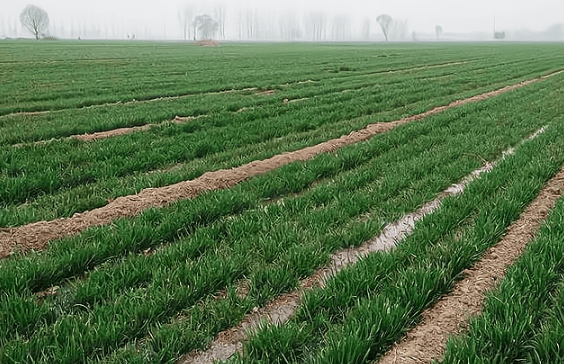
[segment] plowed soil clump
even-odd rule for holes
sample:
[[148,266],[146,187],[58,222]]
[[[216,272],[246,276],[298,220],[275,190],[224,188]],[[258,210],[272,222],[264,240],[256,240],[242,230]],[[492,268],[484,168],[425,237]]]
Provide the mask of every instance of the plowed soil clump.
[[219,43],[217,41],[210,39],[206,39],[198,41],[198,45],[205,47],[214,47],[219,46]]

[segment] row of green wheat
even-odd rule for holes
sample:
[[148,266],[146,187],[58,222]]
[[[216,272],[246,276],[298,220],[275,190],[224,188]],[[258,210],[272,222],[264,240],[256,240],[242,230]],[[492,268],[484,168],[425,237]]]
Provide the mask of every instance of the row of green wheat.
[[[418,207],[480,165],[483,159],[495,159],[503,151],[559,115],[559,111],[551,105],[559,90],[528,89],[504,95],[479,105],[470,105],[432,118],[426,122],[409,124],[364,143],[347,147],[332,155],[323,155],[303,164],[293,164],[226,191],[218,191],[162,209],[148,211],[136,218],[118,221],[112,226],[93,229],[79,236],[56,242],[47,252],[13,257],[0,263],[0,300],[2,319],[0,361],[35,361],[73,363],[95,360],[128,360],[132,358],[170,361],[191,349],[204,347],[218,331],[236,323],[251,308],[295,287],[299,280],[327,261],[329,254],[340,248],[360,244],[378,233],[383,225]],[[502,176],[489,183],[506,187],[499,192],[509,205],[498,204],[507,224],[534,194],[528,187],[538,188],[561,163],[561,127],[550,125],[547,131],[514,159],[524,164],[518,168],[508,162]],[[226,301],[211,300],[212,296],[224,288],[230,290],[242,280],[249,280],[250,291],[246,299],[232,295]],[[59,295],[38,300],[33,293],[60,284]],[[510,177],[511,167],[526,175],[542,174],[537,183]],[[497,191],[483,186],[471,193],[476,203],[488,202],[482,194]],[[445,275],[445,270],[437,268],[435,278],[450,281],[458,274]],[[533,92],[539,100],[536,108],[523,102]],[[435,260],[448,265],[447,257],[457,257],[442,249],[443,260]],[[276,203],[263,204],[264,198],[285,197]],[[138,254],[148,248],[158,248],[153,255]],[[523,194],[511,199],[502,194],[515,191]],[[492,236],[497,237],[504,228],[494,225]],[[472,254],[464,264],[475,260],[475,247],[471,246]],[[184,310],[183,319],[173,319]],[[141,344],[139,353],[135,348],[139,339]],[[461,209],[468,217],[473,212]],[[341,335],[340,328],[333,335]],[[519,187],[507,188],[512,183]]]

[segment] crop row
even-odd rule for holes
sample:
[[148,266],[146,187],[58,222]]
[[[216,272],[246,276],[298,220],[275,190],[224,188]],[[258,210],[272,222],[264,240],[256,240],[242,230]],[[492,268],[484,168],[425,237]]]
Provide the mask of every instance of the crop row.
[[[463,195],[445,200],[440,209],[417,224],[414,231],[390,253],[375,253],[329,280],[326,286],[307,293],[296,314],[287,324],[263,326],[245,346],[243,357],[233,361],[272,363],[305,362],[337,362],[358,363],[373,360],[382,355],[414,325],[420,320],[421,313],[441,296],[449,292],[463,270],[470,268],[488,248],[500,240],[506,229],[540,190],[545,182],[562,167],[564,144],[560,141],[564,129],[557,118],[545,135],[522,146],[515,155],[507,158],[492,171],[469,185]],[[498,357],[508,358],[500,347],[493,347],[479,336],[491,337],[504,342],[506,351],[523,346],[507,337],[500,323],[498,332],[492,332],[482,325],[476,325],[475,341],[466,346],[481,352],[481,361],[474,361],[475,357],[463,351],[452,362],[512,362],[511,357],[506,361],[496,361]],[[521,329],[530,316],[506,315],[497,310],[499,317],[514,320],[516,333],[527,335]],[[491,303],[499,309],[511,301],[517,307],[515,291],[508,292],[502,301]],[[550,272],[562,264],[562,256],[546,252],[561,263],[547,265]],[[536,297],[535,293],[546,288],[539,283],[529,297]],[[522,272],[522,277],[526,277],[528,272]],[[533,303],[531,310],[537,310]]]
[[[54,57],[47,52],[54,52],[59,47],[68,49],[76,58],[54,60],[50,62],[23,62],[6,64],[6,81],[18,74],[12,85],[26,83],[31,86],[26,91],[18,88],[9,89],[11,97],[5,99],[11,108],[26,111],[78,107],[115,101],[135,99],[139,100],[163,96],[215,91],[253,86],[265,87],[271,83],[278,84],[280,80],[286,81],[325,73],[330,76],[343,67],[358,70],[376,67],[382,69],[411,63],[413,55],[385,59],[373,57],[374,50],[370,49],[366,52],[359,52],[358,47],[340,48],[341,54],[337,57],[334,49],[317,47],[308,50],[302,45],[283,47],[276,46],[262,47],[231,46],[212,50],[180,45],[151,44],[125,47],[113,56],[103,57],[110,48],[103,44],[91,50],[99,50],[101,54],[93,59],[79,59],[90,57],[87,46],[74,43],[34,47],[47,51],[38,57]],[[456,55],[438,51],[434,54],[421,55],[424,60],[439,59],[439,53],[448,59]],[[29,51],[30,45],[13,48],[14,55]],[[21,74],[31,65],[38,71],[32,75]],[[295,57],[298,51],[305,52],[301,57]],[[77,66],[69,71],[69,63]],[[157,51],[153,54],[148,54],[149,50]],[[233,68],[234,63],[241,66]],[[37,58],[38,49],[34,49]]]
[[[301,108],[295,108],[283,115],[268,117],[276,110],[262,110],[262,118],[246,121],[244,114],[198,120],[182,125],[175,125],[149,133],[140,133],[92,143],[84,143],[77,141],[56,142],[43,146],[9,149],[2,152],[0,180],[0,200],[5,207],[0,212],[0,226],[12,226],[45,218],[48,213],[52,217],[68,216],[78,212],[104,205],[108,198],[114,198],[126,192],[130,194],[143,188],[159,186],[196,177],[212,167],[210,161],[219,156],[224,161],[218,166],[223,168],[237,165],[241,156],[251,160],[289,150],[297,146],[287,142],[295,137],[302,146],[348,133],[353,128],[359,129],[369,123],[366,119],[349,119],[368,107],[372,99],[383,111],[398,108],[394,97],[387,98],[388,104],[382,104],[382,95],[365,90],[341,94],[325,100],[320,99]],[[161,173],[146,175],[141,173],[187,161],[185,167],[169,174]],[[414,93],[413,108],[429,103],[423,93]],[[268,149],[269,142],[277,138],[277,150]],[[18,205],[24,202],[29,203],[21,209]],[[42,201],[34,204],[34,199],[39,197]],[[335,109],[336,105],[342,105],[340,110]]]
[[482,314],[471,321],[469,332],[465,335],[448,342],[444,363],[460,363],[464,362],[481,363],[513,363],[517,362],[538,363],[552,363],[561,362],[564,355],[562,344],[564,336],[564,247],[562,243],[564,236],[564,199],[561,199],[542,228],[535,241],[530,244],[521,258],[509,270],[497,289],[488,294]]
[[[501,63],[520,57],[529,57],[532,52],[538,57],[554,54],[554,45],[527,46],[529,53],[524,52],[522,46],[503,46],[475,45],[464,50],[458,49],[455,53],[450,46],[437,45],[432,47],[413,45],[402,49],[392,46],[349,45],[345,46],[273,45],[269,46],[227,45],[217,49],[206,49],[180,44],[147,43],[143,44],[118,44],[59,42],[50,44],[23,43],[3,44],[8,50],[0,59],[2,64],[1,81],[6,88],[0,98],[0,114],[19,111],[49,110],[72,107],[79,107],[117,101],[140,100],[158,97],[250,87],[268,88],[283,83],[346,73],[383,71],[413,64],[415,60],[427,64],[464,59],[485,59],[495,57]],[[35,72],[25,72],[32,67]]]
[[[180,342],[163,341],[168,346],[160,352],[170,360],[184,351],[204,346],[214,333],[237,320],[247,310],[295,286],[297,282],[326,261],[330,253],[340,248],[359,244],[379,232],[384,224],[419,206],[481,164],[476,155],[492,159],[556,116],[538,115],[522,103],[524,91],[500,96],[500,100],[485,101],[486,106],[496,106],[495,111],[476,105],[466,105],[457,112],[450,112],[431,118],[428,122],[409,124],[366,142],[344,148],[333,155],[323,155],[303,164],[295,164],[245,183],[230,191],[218,191],[200,197],[212,203],[207,211],[197,200],[181,202],[165,209],[148,211],[136,218],[118,221],[114,226],[93,229],[79,236],[56,242],[47,252],[13,257],[0,263],[2,294],[0,301],[5,325],[0,360],[9,361],[83,362],[87,360],[101,360],[121,347],[127,346],[121,353],[128,357],[136,341],[155,331],[154,339],[179,334],[174,325],[164,325],[180,311],[187,308],[193,329],[183,335],[195,334],[194,339]],[[250,293],[246,299],[231,298],[221,304],[211,301],[210,309],[196,305],[222,289],[231,287],[246,276],[249,281]],[[323,175],[324,165],[332,180],[324,180],[295,197],[288,196],[276,203],[262,204],[261,198],[301,191]],[[62,285],[57,295],[37,303],[32,293],[56,284]],[[561,130],[551,124],[542,140],[547,143],[559,138]],[[550,105],[556,91],[543,91],[545,109],[558,114]],[[210,323],[192,319],[209,313],[225,315]],[[144,249],[160,247],[153,255],[136,254]],[[223,218],[221,212],[226,203],[231,215]],[[545,163],[557,164],[557,158],[544,157]],[[297,169],[298,182],[304,185],[291,185]],[[351,169],[353,170],[337,174],[335,168]],[[221,311],[237,304],[239,309]],[[536,145],[537,154],[545,150]]]
[[[331,78],[317,78],[315,82],[311,82],[300,84],[278,85],[276,95],[268,97],[256,96],[257,91],[249,90],[233,93],[191,95],[187,97],[129,104],[119,104],[83,109],[72,109],[44,115],[16,115],[0,120],[2,128],[0,144],[9,144],[30,142],[79,134],[111,130],[118,128],[158,123],[178,116],[212,115],[246,109],[246,119],[256,117],[251,110],[255,108],[273,108],[276,114],[286,113],[288,107],[283,107],[282,100],[304,99],[363,88],[382,94],[382,100],[386,99],[388,91],[403,87],[406,81],[420,83],[416,93],[425,93],[427,85],[436,88],[448,88],[442,92],[446,95],[459,95],[465,91],[476,91],[485,86],[496,85],[494,81],[517,82],[525,78],[530,78],[554,67],[558,67],[563,61],[558,57],[553,57],[537,58],[534,64],[527,58],[501,63],[497,59],[476,61],[466,64],[446,64],[440,67],[406,69],[391,73],[356,74]],[[414,95],[403,94],[393,97],[407,104]],[[373,105],[371,111],[378,112]]]
[[[335,85],[324,85],[319,82],[307,83],[284,87],[284,92],[270,97],[257,96],[257,90],[248,90],[235,93],[225,93],[192,95],[176,99],[169,99],[138,103],[110,105],[97,108],[67,110],[59,112],[31,117],[24,115],[15,115],[2,121],[5,141],[9,144],[48,139],[76,134],[109,130],[119,127],[127,127],[158,122],[169,119],[177,115],[193,115],[227,113],[246,108],[274,108],[283,113],[287,111],[282,105],[282,100],[286,98],[291,99],[309,97],[314,95],[321,96],[328,93],[336,93],[346,89],[367,87],[374,84],[376,80],[368,80],[364,77],[358,76],[352,79],[347,79],[344,83]],[[384,78],[383,85],[393,90],[392,86],[405,81],[408,77],[404,74]],[[24,134],[19,130],[23,123],[33,126],[33,133]],[[434,70],[430,76],[442,75],[444,70]],[[250,109],[246,116],[253,118],[253,113]]]

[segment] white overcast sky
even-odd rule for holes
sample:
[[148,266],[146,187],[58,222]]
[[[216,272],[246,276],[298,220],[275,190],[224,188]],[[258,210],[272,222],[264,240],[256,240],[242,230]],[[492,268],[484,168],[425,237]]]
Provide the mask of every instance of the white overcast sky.
[[392,18],[408,22],[409,34],[413,32],[434,34],[435,25],[441,25],[445,34],[452,33],[493,33],[494,16],[497,29],[513,33],[525,29],[536,32],[544,31],[553,24],[564,24],[564,0],[371,0],[279,0],[275,2],[263,0],[242,0],[236,1],[218,0],[42,0],[0,0],[0,36],[31,36],[19,25],[19,14],[27,4],[37,5],[47,11],[51,20],[49,34],[68,38],[72,29],[74,36],[97,27],[99,35],[114,38],[124,38],[130,33],[137,33],[137,38],[156,38],[181,39],[182,32],[178,16],[179,10],[187,6],[194,9],[196,13],[208,13],[213,16],[213,7],[221,3],[226,11],[226,38],[237,38],[238,23],[241,15],[249,10],[255,11],[266,22],[275,22],[282,14],[293,13],[301,23],[305,14],[313,11],[325,12],[329,23],[338,14],[345,14],[350,20],[352,29],[366,19],[371,19],[370,32],[375,35],[380,31],[375,20],[379,14],[390,14]]

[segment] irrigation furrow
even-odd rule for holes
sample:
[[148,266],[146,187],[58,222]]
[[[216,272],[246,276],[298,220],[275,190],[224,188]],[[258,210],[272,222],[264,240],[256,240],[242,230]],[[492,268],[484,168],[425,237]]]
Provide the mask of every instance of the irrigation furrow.
[[[458,183],[451,186],[442,192],[436,199],[425,204],[416,211],[405,215],[400,220],[387,224],[379,235],[359,246],[344,249],[333,254],[328,265],[319,269],[311,276],[302,281],[299,289],[283,295],[264,307],[256,309],[245,317],[238,326],[220,333],[215,340],[211,343],[206,351],[195,351],[188,354],[179,364],[198,364],[211,363],[217,360],[226,360],[237,352],[242,352],[243,342],[247,340],[247,335],[259,326],[262,322],[266,321],[276,324],[283,324],[292,316],[297,308],[304,293],[314,287],[323,287],[326,281],[346,267],[355,263],[361,258],[378,251],[387,251],[392,249],[402,240],[412,232],[416,222],[425,216],[434,212],[445,198],[463,193],[467,185],[476,179],[482,174],[490,171],[502,160],[515,152],[515,148],[511,148],[503,152],[501,159],[491,162],[486,162],[484,166],[475,170]],[[542,128],[521,142],[521,144],[534,139],[546,129]],[[554,177],[552,183],[560,182],[564,185],[564,168],[558,178]]]
[[204,192],[231,187],[251,177],[268,172],[287,164],[298,161],[306,161],[321,153],[332,152],[344,146],[366,140],[375,135],[386,132],[400,125],[420,120],[452,108],[487,99],[543,80],[547,78],[564,72],[560,70],[546,75],[468,98],[455,101],[447,105],[434,108],[426,112],[390,122],[369,124],[364,129],[312,146],[291,152],[284,153],[264,160],[256,161],[232,169],[207,172],[193,180],[180,182],[175,184],[163,187],[146,189],[134,195],[120,197],[105,206],[79,214],[69,218],[34,223],[10,229],[5,229],[0,234],[0,258],[8,256],[16,249],[23,252],[33,249],[38,250],[43,250],[49,241],[70,235],[76,235],[88,227],[107,224],[117,218],[134,216],[146,209],[152,207],[161,207],[181,199],[190,199]]
[[495,287],[505,274],[506,269],[520,256],[526,246],[536,235],[542,224],[561,196],[564,188],[564,167],[548,182],[535,200],[528,206],[519,219],[511,225],[503,239],[496,245],[488,249],[483,259],[478,262],[473,268],[465,271],[464,278],[456,284],[452,292],[447,296],[442,297],[435,305],[422,313],[423,319],[421,324],[409,331],[404,341],[396,344],[379,362],[383,364],[394,363],[429,363],[434,359],[439,359],[443,356],[446,342],[449,336],[458,333],[470,315],[478,315],[482,310],[482,305],[485,292]]

